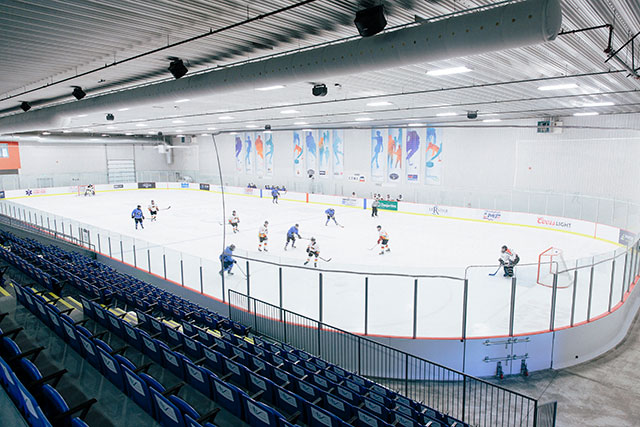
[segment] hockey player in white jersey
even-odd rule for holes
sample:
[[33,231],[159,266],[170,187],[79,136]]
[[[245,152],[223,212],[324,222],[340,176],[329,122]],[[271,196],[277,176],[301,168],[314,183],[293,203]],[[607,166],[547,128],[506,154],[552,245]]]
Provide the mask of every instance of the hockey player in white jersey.
[[501,252],[499,260],[504,269],[503,277],[513,277],[514,273],[514,267],[520,260],[519,256],[514,250],[510,249],[504,244],[501,249]]
[[265,221],[263,225],[260,227],[258,235],[259,239],[259,243],[258,250],[261,251],[264,243],[264,251],[266,252],[268,251],[267,247],[268,235],[268,221]]
[[240,221],[238,216],[235,210],[233,212],[232,210],[232,215],[230,219],[229,218],[229,223],[232,227],[233,232],[235,233],[239,232],[238,227],[238,225]]
[[310,261],[313,256],[314,259],[314,267],[317,267],[318,260],[320,251],[319,246],[315,238],[316,237],[311,237],[310,242],[306,250],[308,257],[304,264],[305,265],[307,265]]
[[386,231],[385,232],[379,224],[377,228],[379,235],[379,237],[377,243],[381,245],[381,250],[380,255],[384,255],[385,252],[390,252],[390,249],[388,245],[389,237],[389,236]]
[[157,220],[157,214],[159,210],[159,208],[153,199],[150,203],[148,207],[148,208],[150,215],[152,223],[153,222]]

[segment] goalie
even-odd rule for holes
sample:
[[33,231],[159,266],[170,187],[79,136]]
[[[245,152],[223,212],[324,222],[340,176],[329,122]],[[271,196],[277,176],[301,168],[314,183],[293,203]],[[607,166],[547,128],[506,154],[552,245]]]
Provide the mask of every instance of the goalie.
[[501,254],[499,260],[504,269],[503,277],[514,277],[514,267],[520,260],[519,256],[505,245],[503,245],[501,249]]
[[93,184],[89,184],[86,188],[84,194],[84,196],[95,196],[95,187]]

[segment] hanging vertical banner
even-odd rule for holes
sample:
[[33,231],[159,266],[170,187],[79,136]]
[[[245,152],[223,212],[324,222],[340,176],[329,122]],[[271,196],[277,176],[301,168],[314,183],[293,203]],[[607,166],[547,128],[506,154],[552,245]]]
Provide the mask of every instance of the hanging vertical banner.
[[425,145],[426,145],[425,166],[425,182],[429,185],[441,185],[442,163],[442,152],[443,144],[441,136],[441,130],[437,130],[434,128],[427,128],[426,140]]
[[259,177],[264,177],[265,173],[264,145],[263,136],[260,132],[255,134],[254,143],[256,155],[255,158],[255,166],[256,172]]
[[245,170],[247,174],[253,174],[254,168],[254,160],[253,133],[244,133],[245,149]]
[[387,153],[387,178],[389,182],[398,182],[402,175],[402,168],[403,158],[402,154],[403,136],[403,128],[391,128],[388,130]]
[[330,130],[319,130],[318,145],[318,150],[319,156],[318,161],[318,174],[320,178],[329,178],[330,160]]
[[301,135],[299,131],[293,131],[293,152],[294,174],[297,176],[303,176],[304,172],[304,155],[303,146],[301,140]]
[[406,172],[407,182],[412,182],[414,183],[419,182],[420,160],[420,136],[416,130],[407,130],[406,143]]
[[344,174],[344,155],[343,151],[344,147],[344,130],[333,130],[331,142],[332,142],[333,161],[333,177],[342,177]]
[[273,155],[274,151],[273,134],[270,132],[265,132],[263,136],[264,140],[264,160],[266,173],[264,174],[268,177],[273,177]]
[[311,175],[315,174],[317,170],[317,151],[316,132],[311,130],[307,130],[303,132],[305,136],[306,158],[306,169],[308,174]]
[[244,172],[244,148],[242,138],[242,136],[236,133],[235,138],[235,148],[236,170],[238,172]]
[[383,182],[385,175],[385,147],[386,131],[382,129],[371,128],[371,178],[372,182]]

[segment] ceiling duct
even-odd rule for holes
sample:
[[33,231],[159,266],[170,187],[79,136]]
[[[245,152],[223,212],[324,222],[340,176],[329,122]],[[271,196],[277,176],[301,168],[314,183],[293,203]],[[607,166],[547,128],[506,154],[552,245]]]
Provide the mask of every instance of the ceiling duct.
[[63,144],[84,144],[88,145],[97,144],[131,144],[140,145],[149,144],[156,145],[163,142],[163,138],[151,137],[117,136],[111,135],[107,137],[80,135],[17,135],[5,134],[0,136],[2,140],[6,141],[29,142],[46,144],[50,143]]
[[122,108],[144,107],[159,102],[171,102],[177,99],[204,96],[216,97],[237,91],[307,81],[322,81],[337,76],[376,71],[410,65],[527,46],[554,40],[561,28],[562,14],[559,0],[528,0],[485,10],[480,12],[464,14],[433,22],[426,22],[365,38],[360,38],[223,68],[174,80],[85,99],[80,103],[68,103],[0,118],[0,133],[53,129],[60,129],[67,125],[73,116],[90,113],[105,113]]

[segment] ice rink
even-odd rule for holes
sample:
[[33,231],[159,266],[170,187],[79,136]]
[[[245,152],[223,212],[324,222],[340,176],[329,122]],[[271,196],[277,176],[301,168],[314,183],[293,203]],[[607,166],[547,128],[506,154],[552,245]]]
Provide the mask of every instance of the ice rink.
[[[520,255],[522,266],[516,268],[517,283],[514,333],[524,333],[545,330],[549,327],[551,289],[536,284],[537,265],[538,254],[551,246],[561,248],[569,266],[575,265],[575,260],[612,253],[618,245],[569,233],[508,225],[381,211],[378,218],[372,218],[369,210],[334,205],[337,220],[344,229],[331,222],[326,226],[325,205],[282,200],[276,205],[268,198],[226,194],[227,219],[234,209],[240,218],[240,232],[236,235],[226,225],[226,245],[234,243],[241,255],[282,264],[302,266],[308,240],[298,240],[295,249],[284,250],[286,230],[297,222],[303,238],[315,237],[320,245],[322,258],[331,258],[330,262],[320,261],[318,270],[332,270],[323,273],[323,322],[354,332],[364,332],[364,278],[368,276],[368,334],[411,336],[415,279],[411,275],[465,277],[465,266],[489,265],[494,267],[470,268],[466,273],[469,280],[468,336],[497,336],[508,334],[511,281],[502,277],[502,270],[493,278],[501,245],[506,244]],[[222,201],[220,193],[191,190],[172,190],[107,191],[92,197],[80,197],[75,195],[25,198],[15,201],[20,204],[112,231],[112,242],[116,232],[129,241],[146,240],[157,250],[166,247],[182,253],[184,258],[209,260],[204,283],[204,292],[220,298],[220,276],[212,272],[222,248]],[[418,282],[418,312],[417,335],[421,337],[460,337],[462,325],[463,280],[438,277],[419,277]],[[285,308],[315,318],[319,316],[318,273],[313,268],[283,268],[283,304]],[[275,304],[279,302],[278,267],[270,264],[251,262],[251,295]],[[604,266],[595,268],[591,315],[607,311],[612,268]],[[575,322],[585,320],[589,288],[589,270],[581,270],[578,276]],[[556,326],[568,325],[573,288],[558,289]],[[376,225],[380,225],[389,233],[391,253],[378,256]],[[269,254],[258,253],[258,228],[265,220],[269,221]],[[198,262],[185,262],[185,283],[197,289]],[[147,217],[144,230],[135,230],[131,212],[140,203]],[[246,279],[236,270],[236,275],[225,278],[226,287],[246,292]],[[153,198],[162,209],[156,222],[149,221],[147,207]],[[406,277],[354,273],[403,273]],[[175,262],[168,261],[169,277],[175,269]],[[620,296],[620,286],[612,294]],[[621,268],[615,274],[622,275]]]

